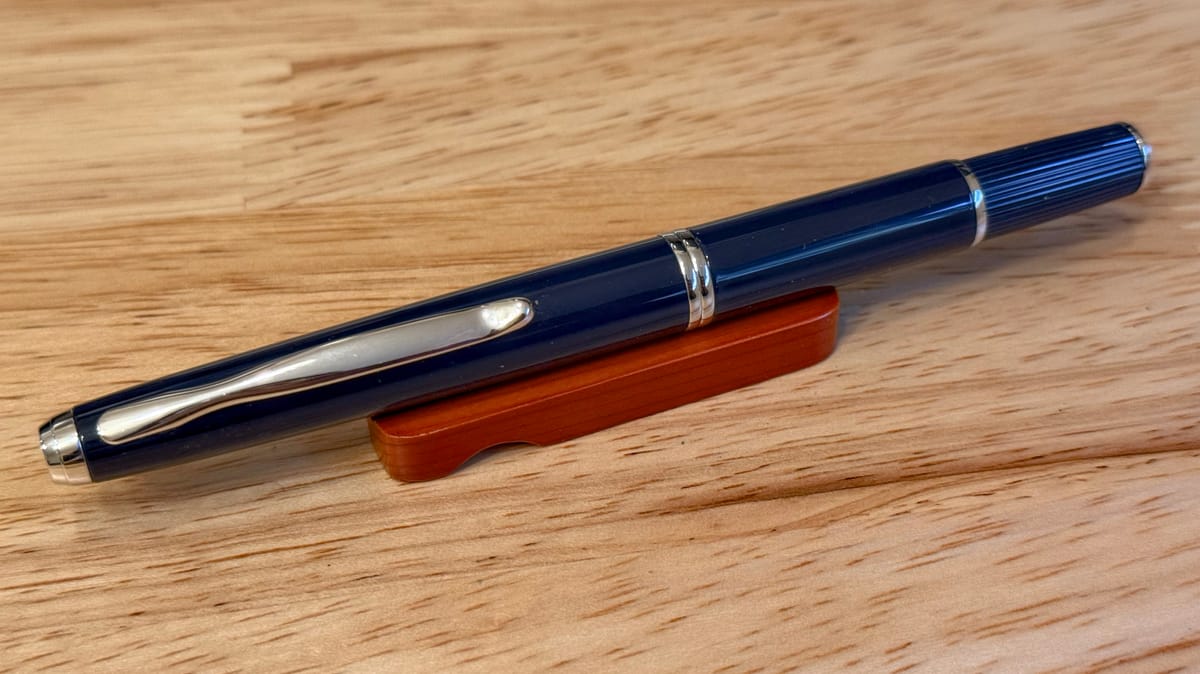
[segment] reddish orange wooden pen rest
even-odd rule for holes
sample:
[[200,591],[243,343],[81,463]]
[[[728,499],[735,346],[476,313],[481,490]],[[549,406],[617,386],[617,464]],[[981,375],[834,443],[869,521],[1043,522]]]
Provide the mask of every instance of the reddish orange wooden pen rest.
[[508,443],[554,444],[784,374],[818,362],[831,353],[836,341],[838,298],[835,289],[829,288],[750,314],[716,322],[699,330],[678,334],[475,391],[392,412],[377,414],[368,420],[375,450],[389,474],[399,481],[419,481],[444,477],[481,450]]

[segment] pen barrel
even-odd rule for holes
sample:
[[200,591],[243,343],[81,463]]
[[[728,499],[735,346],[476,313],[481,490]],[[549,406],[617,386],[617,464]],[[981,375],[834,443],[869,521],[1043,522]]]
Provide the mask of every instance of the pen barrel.
[[988,236],[995,236],[1031,226],[1136,192],[1143,183],[1149,159],[1149,147],[1133,127],[1122,123],[1087,130],[1027,144],[967,159],[964,163],[975,176],[984,196],[988,221]]
[[724,219],[692,229],[707,253],[715,283],[716,311],[718,316],[810,288],[837,284],[846,280],[941,253],[968,248],[976,238],[977,218],[970,190],[960,167],[952,162],[941,162]]
[[807,288],[837,284],[856,277],[980,243],[984,239],[1028,227],[1136,192],[1144,181],[1150,149],[1131,125],[1119,123],[1010,148],[961,161],[940,162],[691,228],[707,254],[714,280],[716,315],[738,310]]

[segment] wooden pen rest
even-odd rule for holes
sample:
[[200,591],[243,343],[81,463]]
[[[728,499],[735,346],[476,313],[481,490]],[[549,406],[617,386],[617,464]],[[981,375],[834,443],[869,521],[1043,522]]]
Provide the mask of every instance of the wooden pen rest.
[[488,387],[409,408],[378,414],[368,420],[373,445],[388,474],[399,481],[422,481],[446,476],[480,451],[498,445],[514,443],[550,445],[788,373],[823,360],[835,348],[839,300],[834,288],[822,288],[803,296],[746,315],[718,321],[702,329],[674,335]]

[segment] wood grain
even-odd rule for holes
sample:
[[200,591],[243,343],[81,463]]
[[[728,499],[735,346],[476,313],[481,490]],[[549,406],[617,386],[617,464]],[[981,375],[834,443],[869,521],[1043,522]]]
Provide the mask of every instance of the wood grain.
[[[1200,7],[1193,2],[622,2],[114,2],[9,2],[0,7],[0,230],[4,235],[0,305],[0,564],[0,669],[274,671],[596,671],[1177,671],[1200,664],[1200,133]],[[436,483],[394,484],[379,467],[359,423],[190,466],[80,489],[51,486],[35,449],[36,426],[59,409],[118,387],[373,311],[676,228],[950,156],[963,156],[1119,119],[1135,122],[1156,148],[1151,187],[1133,198],[844,289],[839,351],[817,367],[555,447],[503,451]]]

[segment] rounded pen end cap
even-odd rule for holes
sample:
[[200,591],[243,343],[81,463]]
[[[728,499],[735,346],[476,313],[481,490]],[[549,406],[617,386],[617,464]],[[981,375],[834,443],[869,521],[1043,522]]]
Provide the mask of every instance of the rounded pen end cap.
[[92,481],[82,450],[72,413],[68,411],[56,416],[42,426],[39,431],[39,437],[42,454],[49,468],[51,479],[57,484],[86,484]]
[[1153,155],[1153,148],[1144,138],[1135,126],[1126,122],[1120,122],[1133,137],[1142,155],[1143,165],[1143,177],[1139,189],[1144,188],[1149,181],[1152,153]]

